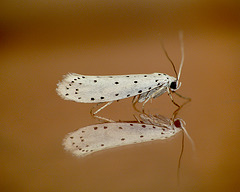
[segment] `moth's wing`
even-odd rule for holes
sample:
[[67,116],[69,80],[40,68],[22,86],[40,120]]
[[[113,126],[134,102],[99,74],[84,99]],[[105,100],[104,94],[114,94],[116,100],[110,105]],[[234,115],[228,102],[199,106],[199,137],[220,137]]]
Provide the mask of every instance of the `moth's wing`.
[[95,103],[113,101],[122,99],[141,94],[149,91],[168,81],[167,77],[164,75],[159,75],[156,73],[152,74],[130,75],[103,76],[87,76],[71,73],[63,77],[62,81],[58,83],[56,91],[63,99],[86,103]]
[[95,152],[111,148],[127,145],[155,140],[163,140],[173,136],[174,135],[179,132],[180,129],[168,129],[152,125],[135,123],[106,123],[102,124],[92,125],[82,128],[78,129],[78,130],[68,134],[64,139],[63,144],[66,150],[71,152],[77,156],[85,156]]

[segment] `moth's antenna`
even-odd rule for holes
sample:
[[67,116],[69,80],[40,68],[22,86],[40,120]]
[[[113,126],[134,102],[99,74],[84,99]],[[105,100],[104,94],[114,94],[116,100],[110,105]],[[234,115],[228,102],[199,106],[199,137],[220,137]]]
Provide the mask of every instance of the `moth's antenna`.
[[179,31],[179,35],[181,50],[181,61],[179,71],[177,78],[178,81],[180,79],[181,71],[183,66],[184,58],[184,48],[183,35],[183,31]]
[[163,40],[162,39],[160,35],[160,40],[161,46],[166,56],[172,65],[175,73],[176,75],[176,79],[178,75],[175,67],[173,62],[170,58],[164,46]]
[[[183,126],[181,126],[181,127],[186,135],[190,141],[191,142],[193,151],[197,150],[196,149],[195,144],[193,140],[189,134],[188,133],[185,127]],[[185,123],[183,120],[184,123],[182,124],[186,124]]]
[[182,132],[182,143],[181,150],[178,162],[177,175],[178,182],[178,186],[180,186],[180,172],[181,162],[184,150],[184,139],[185,141],[184,136],[184,132]]

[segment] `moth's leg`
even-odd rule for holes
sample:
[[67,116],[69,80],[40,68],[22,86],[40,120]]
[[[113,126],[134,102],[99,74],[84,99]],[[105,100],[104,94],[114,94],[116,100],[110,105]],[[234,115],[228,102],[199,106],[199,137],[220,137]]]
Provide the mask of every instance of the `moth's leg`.
[[139,95],[136,96],[135,95],[132,101],[132,103],[134,110],[140,113],[142,112],[138,109],[137,110],[136,104],[137,104],[139,99]]
[[160,96],[166,92],[167,90],[167,88],[163,86],[160,87],[153,92],[152,92],[147,96],[150,96],[155,99],[156,98]]
[[149,94],[144,98],[146,98],[143,103],[142,108],[142,113],[145,114],[146,114],[144,109],[145,105],[150,99],[155,98],[161,95],[165,92],[166,92],[165,87],[161,87],[155,90],[150,91]]
[[[95,115],[103,109],[109,105],[113,103],[113,101],[109,101],[111,102],[108,102],[96,111],[92,114]],[[102,104],[100,103],[98,104],[96,105],[98,106],[100,104]],[[94,106],[94,108],[95,108],[95,107]]]
[[113,123],[116,121],[106,118],[95,115],[92,117],[95,118],[101,121],[102,119],[103,121],[104,122],[108,122]]
[[172,120],[171,123],[173,122],[177,114],[181,108],[181,106],[177,104],[174,100],[172,96],[171,91],[168,87],[167,90],[167,91],[170,98],[173,104],[177,106],[178,108],[173,112],[171,120]]
[[174,92],[175,94],[181,98],[186,99],[184,100],[188,100],[187,103],[191,101],[191,98],[183,96],[176,92]]
[[173,122],[181,108],[183,107],[181,106],[175,110],[172,115],[171,122],[172,124]]
[[132,102],[134,106],[138,101],[139,99],[139,95],[135,95],[137,96],[134,96]]
[[173,104],[177,106],[179,108],[180,108],[180,104],[179,106],[174,100],[171,93],[171,91],[167,86],[167,91],[170,98]]
[[143,102],[142,109],[141,110],[137,109],[136,104],[138,103],[140,96],[138,95],[134,97],[132,103],[133,103],[133,107],[135,110],[136,111],[143,114],[146,114],[144,110],[144,107],[145,103],[151,98],[147,97],[147,99]]
[[97,119],[106,121],[107,122],[116,122],[110,119],[98,116],[96,114],[109,105],[113,103],[113,101],[110,102],[108,102],[97,110],[98,111],[93,112],[93,110],[99,105],[103,103],[99,103],[94,106],[90,111],[90,113],[93,118],[97,118]]
[[181,95],[176,92],[172,92],[174,93],[178,96],[186,100],[188,100],[184,103],[177,109],[173,112],[172,119],[174,120],[181,108],[185,105],[191,101],[191,98],[185,97]]
[[137,116],[133,114],[133,115],[135,119],[138,123],[142,123]]
[[143,102],[142,107],[142,113],[147,115],[145,112],[145,108],[144,110],[145,104],[153,97],[149,97]]
[[[165,86],[160,86],[162,87],[158,87],[150,91],[145,94],[144,93],[138,96],[138,97],[136,96],[134,97],[133,102],[134,109],[138,112],[145,114],[146,114],[144,109],[145,105],[150,99],[158,97],[167,91]],[[136,105],[137,102],[143,102],[142,109],[141,111],[137,109],[135,105]]]

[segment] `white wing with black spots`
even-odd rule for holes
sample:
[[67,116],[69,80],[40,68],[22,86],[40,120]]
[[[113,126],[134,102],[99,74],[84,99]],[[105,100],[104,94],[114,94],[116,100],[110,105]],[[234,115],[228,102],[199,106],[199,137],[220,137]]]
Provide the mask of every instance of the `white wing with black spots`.
[[[162,73],[145,74],[127,75],[103,76],[87,76],[71,73],[63,77],[62,81],[58,83],[57,92],[63,99],[67,100],[71,100],[76,102],[89,103],[95,103],[112,101],[119,100],[130,97],[143,94],[144,95],[159,87],[170,87],[171,83],[176,81],[176,78]],[[141,102],[147,97],[143,96]],[[166,92],[167,88],[163,90]]]
[[102,124],[92,125],[81,128],[67,135],[64,140],[63,143],[65,150],[72,152],[75,156],[85,156],[95,152],[111,148],[127,145],[146,142],[156,140],[164,140],[169,138],[177,134],[182,128],[174,125],[176,124],[166,124],[163,126],[159,125],[159,126],[149,124],[133,123],[104,123]]

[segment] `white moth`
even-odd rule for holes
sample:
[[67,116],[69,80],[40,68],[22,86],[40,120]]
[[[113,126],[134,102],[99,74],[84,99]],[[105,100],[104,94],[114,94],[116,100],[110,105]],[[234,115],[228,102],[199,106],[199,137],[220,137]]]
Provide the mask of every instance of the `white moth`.
[[[173,65],[176,76],[175,78],[164,73],[140,74],[123,75],[103,76],[90,76],[82,75],[74,73],[70,73],[64,76],[63,80],[57,84],[57,88],[56,90],[59,96],[66,100],[71,100],[76,102],[89,103],[98,103],[109,102],[94,113],[94,115],[102,109],[114,101],[123,99],[134,96],[139,96],[134,98],[134,103],[139,102],[144,102],[143,106],[149,99],[158,97],[166,92],[170,93],[176,91],[180,86],[179,81],[183,64],[184,58],[184,52],[183,45],[182,34],[180,34],[182,58],[178,75],[177,73],[173,64],[173,63],[168,56],[165,50],[166,55],[169,59]],[[170,97],[175,105],[175,103],[170,94]]]
[[98,151],[121,146],[133,144],[146,142],[156,140],[164,140],[169,138],[175,135],[183,129],[183,120],[179,119],[171,120],[159,115],[155,116],[149,116],[142,114],[140,116],[143,122],[139,123],[126,122],[106,123],[100,124],[87,126],[79,129],[67,135],[64,140],[63,143],[65,150],[69,151],[75,155],[82,157]]

